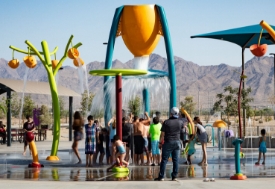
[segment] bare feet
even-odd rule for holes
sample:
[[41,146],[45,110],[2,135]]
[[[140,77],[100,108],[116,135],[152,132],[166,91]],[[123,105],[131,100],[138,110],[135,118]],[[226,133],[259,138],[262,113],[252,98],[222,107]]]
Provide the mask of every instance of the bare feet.
[[255,165],[259,165],[259,162],[256,162]]
[[26,154],[26,152],[22,152],[24,153],[21,155],[25,156]]
[[82,164],[82,161],[80,159],[78,163],[75,164]]

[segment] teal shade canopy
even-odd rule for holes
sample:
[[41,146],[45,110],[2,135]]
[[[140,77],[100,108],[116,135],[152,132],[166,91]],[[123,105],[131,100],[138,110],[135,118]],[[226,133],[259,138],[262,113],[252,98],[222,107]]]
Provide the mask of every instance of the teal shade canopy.
[[[259,24],[255,25],[247,26],[244,27],[236,28],[220,31],[213,32],[204,34],[202,34],[191,36],[191,38],[208,38],[222,40],[230,42],[238,45],[243,48],[248,48],[252,45],[254,44],[258,44],[259,35],[260,35],[262,28]],[[275,44],[274,40],[272,38],[268,33],[266,30],[263,30],[261,42],[259,43],[264,44],[271,45]],[[271,25],[270,26],[275,30],[275,26]]]

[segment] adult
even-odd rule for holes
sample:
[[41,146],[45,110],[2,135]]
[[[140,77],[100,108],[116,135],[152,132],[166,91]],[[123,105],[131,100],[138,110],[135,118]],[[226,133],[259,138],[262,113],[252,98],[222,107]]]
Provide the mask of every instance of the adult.
[[[26,151],[28,143],[28,141],[26,139],[27,132],[33,132],[35,129],[34,122],[33,122],[31,117],[28,115],[26,117],[27,121],[25,122],[23,126],[24,132],[24,140],[23,138],[24,142],[24,150],[23,154],[24,156],[26,155]],[[31,152],[30,153],[31,155]]]
[[161,133],[161,128],[162,126],[160,122],[159,124],[159,117],[154,117],[153,120],[153,124],[151,124],[149,129],[149,133],[151,137],[151,141],[152,153],[153,158],[151,166],[155,166],[155,162],[157,165],[160,164],[160,150],[158,146]]
[[[151,163],[152,156],[151,155],[151,138],[149,134],[150,123],[151,121],[149,116],[147,112],[144,113],[145,119],[141,118],[140,121],[144,126],[143,129],[144,127],[143,136],[142,134],[144,141],[144,150],[146,154],[147,159],[147,163],[144,165],[150,165]],[[142,165],[144,162],[144,157],[142,154],[141,161],[142,159]]]
[[6,142],[6,126],[2,123],[4,122],[0,121],[0,137],[2,137],[2,144],[5,144]]
[[77,164],[81,164],[82,162],[82,161],[79,154],[78,149],[78,141],[82,140],[83,136],[83,129],[84,121],[80,113],[81,112],[76,111],[74,114],[73,126],[74,134],[74,138],[72,146],[72,148],[79,161],[78,162]]
[[139,160],[143,161],[142,160],[144,145],[144,139],[143,137],[144,127],[143,123],[139,121],[139,117],[138,116],[134,116],[134,120],[133,124],[134,128],[134,163],[137,165],[139,165]]
[[85,145],[86,163],[86,167],[91,167],[93,166],[92,159],[93,161],[93,156],[96,152],[96,135],[97,129],[98,131],[97,125],[94,121],[93,116],[89,115],[87,118],[88,122],[88,124],[85,124],[85,132],[86,136],[85,141]]
[[133,124],[131,123],[130,122],[131,117],[130,117],[126,116],[128,117],[123,117],[122,120],[122,141],[126,143],[126,154],[125,159],[128,163],[129,162],[130,156],[130,154],[131,140],[133,129]]
[[[194,117],[194,122],[195,126],[197,129],[197,135],[202,147],[203,155],[202,161],[197,165],[203,166],[207,166],[207,154],[206,150],[207,144],[207,137],[208,139],[206,131],[202,124],[202,122],[201,122],[199,117]],[[193,140],[193,137],[192,138]]]
[[[160,166],[160,170],[158,178],[155,178],[156,181],[163,181],[164,179],[165,170],[168,159],[171,153],[172,157],[173,165],[173,170],[171,174],[172,180],[172,181],[176,181],[177,180],[178,168],[178,161],[181,147],[180,140],[180,132],[183,126],[183,122],[179,119],[178,120],[179,114],[179,110],[176,106],[171,109],[170,117],[167,121],[166,119],[163,124],[161,129],[161,133],[159,145],[159,148],[162,148],[162,158]],[[161,142],[164,141],[164,143]]]

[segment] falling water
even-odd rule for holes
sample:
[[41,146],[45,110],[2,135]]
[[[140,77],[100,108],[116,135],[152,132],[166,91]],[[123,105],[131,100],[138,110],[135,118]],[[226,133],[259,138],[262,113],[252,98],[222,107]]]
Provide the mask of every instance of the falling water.
[[83,74],[84,76],[83,71],[82,65],[80,61],[81,61],[80,58],[77,58],[78,64],[78,69],[77,67],[78,71],[79,81],[80,82],[79,87],[80,85],[80,91],[82,95],[84,93],[83,80]]
[[[141,102],[143,102],[143,98],[142,93],[143,89],[146,88],[150,90],[151,109],[155,109],[159,106],[169,108],[170,90],[170,85],[169,81],[167,77],[150,78],[134,77],[124,77],[122,84],[122,91],[123,109],[128,109],[128,101],[137,95],[141,97]],[[93,100],[91,108],[91,113],[96,114],[103,110],[107,104],[110,104],[110,108],[115,111],[115,80],[116,79],[112,78],[104,84],[100,91],[96,94]],[[104,93],[104,88],[106,89],[106,93]],[[108,94],[109,94],[109,98],[106,98]]]
[[[77,58],[78,64],[78,72],[80,84],[80,90],[83,95],[84,91],[84,81],[85,83],[85,89],[87,92],[87,100],[86,104],[88,104],[89,98],[89,92],[88,77],[86,65],[82,65],[81,62],[80,58]],[[85,114],[87,115],[89,110],[87,110],[89,109],[85,110]]]
[[88,99],[89,97],[89,91],[88,78],[87,69],[86,65],[81,67],[83,67],[83,70],[85,78],[84,81],[85,79],[85,86],[87,93]]
[[136,57],[133,59],[134,65],[134,69],[143,70],[148,70],[149,60],[149,56],[143,56],[141,57]]
[[21,104],[19,115],[19,127],[21,126],[21,122],[23,110],[24,100],[25,90],[27,82],[28,75],[29,69],[30,68],[26,67],[24,76],[24,80],[22,93]]

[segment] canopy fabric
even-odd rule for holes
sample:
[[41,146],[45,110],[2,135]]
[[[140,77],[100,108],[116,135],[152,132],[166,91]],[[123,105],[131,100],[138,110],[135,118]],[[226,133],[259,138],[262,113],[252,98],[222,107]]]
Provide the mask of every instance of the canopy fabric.
[[[191,38],[208,38],[222,40],[237,44],[238,45],[243,48],[248,48],[252,45],[258,43],[259,36],[262,29],[262,27],[259,24],[237,28],[220,31],[203,34],[202,34],[191,36]],[[261,44],[265,44],[272,45],[274,44],[274,41],[268,39],[272,39],[266,30],[263,30],[263,36],[262,34]],[[275,26],[270,25],[274,30],[275,30]]]
[[[30,94],[42,94],[51,95],[51,92],[50,87],[48,82],[43,82],[27,81],[26,85],[25,90],[24,92]],[[14,92],[23,93],[23,87],[24,83],[23,80],[19,80],[7,79],[0,78],[0,94],[5,93],[8,88]],[[81,95],[65,87],[59,85],[58,87],[57,85],[58,91],[58,95],[60,96],[64,96],[81,97]]]

